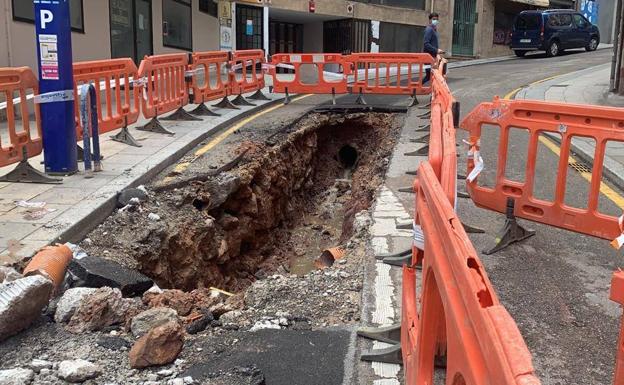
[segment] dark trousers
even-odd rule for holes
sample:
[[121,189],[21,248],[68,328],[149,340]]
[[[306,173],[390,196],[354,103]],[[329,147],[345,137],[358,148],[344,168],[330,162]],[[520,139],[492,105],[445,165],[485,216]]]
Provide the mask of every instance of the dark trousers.
[[[422,81],[422,84],[429,82],[429,81],[431,77],[431,67],[430,67],[426,69],[425,70],[425,76]],[[435,60],[437,55],[431,55],[431,53],[428,54],[433,58],[434,62]]]

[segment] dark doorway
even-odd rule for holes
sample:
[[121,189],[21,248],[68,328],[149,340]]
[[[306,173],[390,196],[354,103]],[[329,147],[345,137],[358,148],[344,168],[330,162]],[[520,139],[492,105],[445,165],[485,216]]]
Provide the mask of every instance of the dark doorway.
[[141,61],[145,55],[153,55],[153,40],[152,23],[151,0],[110,0],[109,4],[110,18],[111,54],[111,58],[118,58],[131,57],[137,64]]
[[276,53],[299,53],[303,52],[303,25],[299,24],[289,23],[271,20],[269,24],[269,53],[272,55]]
[[236,50],[255,49],[263,49],[263,8],[236,4]]
[[323,34],[324,38],[324,52],[331,53],[350,53],[369,52],[372,38],[371,22],[367,20],[351,19],[344,19],[340,20],[325,21]]

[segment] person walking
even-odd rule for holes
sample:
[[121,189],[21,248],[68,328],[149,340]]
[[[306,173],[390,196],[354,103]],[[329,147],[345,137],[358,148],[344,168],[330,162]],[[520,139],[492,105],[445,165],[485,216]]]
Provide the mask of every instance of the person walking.
[[[436,60],[438,54],[445,53],[439,47],[437,28],[439,21],[439,14],[434,12],[429,15],[429,24],[426,28],[424,36],[424,40],[423,51],[427,53],[433,57],[434,61]],[[422,84],[429,82],[431,75],[431,68],[427,68],[425,77],[422,82]]]

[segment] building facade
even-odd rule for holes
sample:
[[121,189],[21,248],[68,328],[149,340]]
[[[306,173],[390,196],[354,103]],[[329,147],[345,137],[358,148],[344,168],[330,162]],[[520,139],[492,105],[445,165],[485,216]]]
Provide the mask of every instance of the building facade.
[[[453,56],[478,57],[489,57],[509,54],[508,37],[515,15],[522,10],[551,7],[579,8],[573,0],[363,0],[357,1],[335,0],[242,0],[236,1],[216,0],[70,0],[74,61],[82,61],[131,56],[137,63],[144,55],[180,52],[260,48],[269,54],[291,52],[421,52],[424,32],[430,11],[440,14],[440,47]],[[33,5],[31,0],[0,0],[3,22],[0,26],[0,66],[29,66],[36,69],[36,53]],[[597,0],[590,3],[600,25],[615,27],[612,8],[615,0]],[[613,34],[603,32],[603,42]]]

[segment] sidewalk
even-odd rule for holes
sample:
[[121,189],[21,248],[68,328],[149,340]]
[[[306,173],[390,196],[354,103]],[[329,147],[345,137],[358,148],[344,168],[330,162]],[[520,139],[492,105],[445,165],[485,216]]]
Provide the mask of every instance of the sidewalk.
[[[0,183],[0,264],[19,262],[47,244],[59,241],[77,241],[112,212],[116,205],[117,194],[126,188],[139,186],[163,170],[205,139],[237,121],[282,99],[279,95],[269,94],[266,87],[263,91],[272,101],[253,101],[255,107],[243,107],[239,110],[212,109],[222,115],[217,117],[203,117],[203,121],[161,121],[164,127],[174,132],[173,136],[137,130],[132,126],[129,130],[142,147],[132,147],[109,139],[119,131],[100,135],[103,171],[94,174],[93,179],[86,179],[83,171],[63,179],[63,184]],[[42,155],[29,159],[32,166],[43,172]],[[0,175],[4,175],[16,166],[12,165],[0,169]],[[187,105],[185,109],[191,111],[197,105]],[[147,120],[141,119],[136,126],[145,124]],[[83,170],[84,164],[79,163],[79,169]]]
[[[604,106],[624,108],[624,96],[609,94],[611,63],[606,63],[599,66],[589,68],[560,76],[527,86],[521,90],[515,95],[515,99],[525,99],[542,100],[567,103]],[[608,142],[604,164],[606,178],[624,190],[624,142]],[[591,139],[575,137],[572,141],[573,151],[585,162],[593,164],[595,149],[595,142]]]

